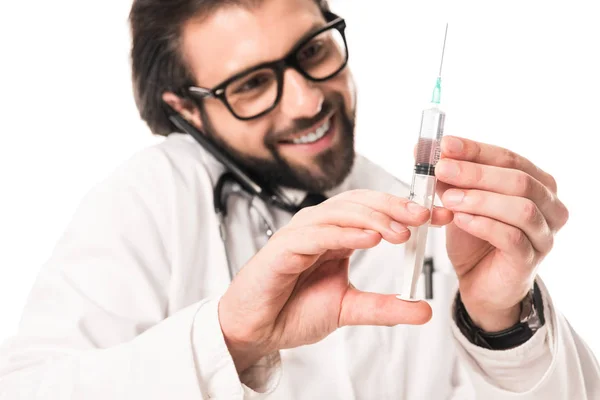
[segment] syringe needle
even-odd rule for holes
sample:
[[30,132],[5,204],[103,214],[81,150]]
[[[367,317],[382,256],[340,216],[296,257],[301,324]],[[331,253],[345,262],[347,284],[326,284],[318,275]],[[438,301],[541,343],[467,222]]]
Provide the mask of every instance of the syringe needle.
[[440,68],[439,72],[438,77],[441,77],[442,75],[442,70],[444,58],[446,43],[447,34],[448,30],[448,24],[447,22],[445,30],[444,41],[442,51],[441,61],[440,64]]

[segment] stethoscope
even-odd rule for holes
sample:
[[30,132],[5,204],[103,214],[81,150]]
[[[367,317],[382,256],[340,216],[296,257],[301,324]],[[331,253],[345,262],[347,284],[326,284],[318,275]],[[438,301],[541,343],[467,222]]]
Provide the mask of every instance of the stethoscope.
[[[213,206],[219,222],[220,234],[226,248],[227,246],[226,222],[227,214],[227,198],[232,195],[244,197],[249,201],[251,206],[262,221],[267,238],[271,237],[275,230],[265,214],[257,207],[253,207],[253,203],[258,199],[262,200],[266,205],[282,210],[293,215],[304,207],[318,204],[326,199],[323,195],[309,195],[301,204],[296,204],[279,189],[266,184],[259,179],[251,176],[245,171],[227,154],[219,149],[210,138],[205,135],[169,106],[165,103],[170,121],[177,127],[194,138],[201,146],[221,163],[226,168],[226,172],[220,176],[213,190]],[[227,254],[227,261],[231,279],[234,275],[231,263]]]
[[[227,202],[231,196],[237,196],[248,201],[249,205],[259,218],[267,240],[271,238],[276,229],[270,221],[270,219],[263,211],[260,207],[255,206],[254,202],[259,200],[258,197],[244,190],[241,183],[234,174],[228,171],[221,175],[214,186],[213,193],[213,207],[218,219],[220,235],[223,242],[226,248],[228,241],[226,225],[227,213]],[[318,204],[326,199],[325,196],[310,194],[299,205],[291,207],[292,206],[281,207],[279,202],[273,205],[278,208],[293,215],[302,208]],[[230,279],[233,279],[234,273],[232,264],[227,251],[226,255]]]
[[[269,218],[257,207],[252,204],[257,199],[264,201],[267,206],[271,206],[287,212],[292,215],[298,212],[301,208],[318,204],[327,198],[319,194],[308,195],[301,204],[296,204],[277,188],[273,188],[252,177],[241,168],[226,154],[219,149],[214,143],[180,115],[171,109],[170,119],[173,124],[193,138],[220,162],[224,165],[227,171],[220,176],[213,190],[213,207],[218,219],[220,235],[224,245],[230,280],[235,276],[227,250],[228,239],[226,231],[227,201],[230,195],[244,197],[259,217],[264,228],[267,239],[275,233],[275,227],[269,222]],[[433,258],[429,257],[424,260],[423,272],[425,276],[425,293],[427,299],[433,299],[433,281],[434,263]]]
[[259,218],[266,238],[270,239],[276,230],[267,217],[263,212],[253,205],[255,197],[243,189],[240,183],[231,172],[226,172],[221,175],[213,189],[213,208],[218,220],[220,237],[225,248],[225,253],[230,281],[232,281],[235,274],[232,263],[227,250],[228,242],[228,238],[226,225],[227,215],[227,202],[231,196],[236,196],[248,201],[249,206],[255,211]]

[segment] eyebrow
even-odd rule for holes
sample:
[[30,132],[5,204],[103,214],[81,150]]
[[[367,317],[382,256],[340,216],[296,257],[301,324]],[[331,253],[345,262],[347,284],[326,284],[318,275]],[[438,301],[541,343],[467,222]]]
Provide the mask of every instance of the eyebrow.
[[305,40],[315,33],[317,31],[323,27],[327,24],[327,20],[324,25],[320,22],[315,22],[310,28],[300,39],[296,41],[296,43],[292,48],[291,50],[295,49],[297,45]]
[[256,68],[263,65],[268,64],[286,57],[294,51],[298,49],[299,44],[300,44],[310,37],[316,32],[327,24],[327,20],[324,25],[322,22],[317,22],[313,23],[307,32],[299,38],[286,54],[281,58],[273,60],[261,62],[256,64],[252,66],[246,67],[230,74],[229,77],[223,80],[218,84],[214,87],[217,87],[228,81],[234,77],[239,77],[244,75],[245,73],[255,69]]

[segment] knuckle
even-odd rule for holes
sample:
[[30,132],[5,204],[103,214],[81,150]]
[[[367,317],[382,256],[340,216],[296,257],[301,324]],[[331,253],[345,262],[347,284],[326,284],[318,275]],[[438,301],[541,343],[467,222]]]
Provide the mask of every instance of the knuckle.
[[346,196],[348,200],[353,201],[359,200],[367,194],[370,191],[366,189],[354,189],[345,193],[345,198]]
[[271,237],[269,238],[268,242],[276,248],[281,247],[279,248],[284,248],[288,237],[292,237],[297,234],[298,229],[292,225],[288,224],[280,229],[275,231]]
[[506,149],[504,149],[504,155],[503,153],[504,163],[506,167],[518,169],[519,167],[519,156],[514,152],[510,150]]
[[567,207],[554,195],[553,195],[551,200],[554,211],[551,219],[552,223],[551,227],[554,232],[559,230],[566,225],[570,217],[570,213]]
[[294,215],[294,219],[305,219],[309,213],[313,210],[313,209],[312,205],[311,207],[306,207],[301,209]]
[[557,192],[557,182],[553,175],[548,175],[548,186],[551,191],[555,193]]
[[484,172],[483,168],[479,165],[475,165],[473,171],[473,178],[474,184],[479,184],[483,182],[484,178]]
[[298,224],[300,222],[308,220],[310,214],[314,206],[310,207],[306,207],[301,209],[297,212],[294,215],[291,219],[289,223],[289,225],[293,226]]
[[516,176],[515,183],[515,187],[519,195],[526,196],[530,193],[533,184],[533,180],[531,176],[523,172],[519,172]]
[[286,255],[285,259],[283,263],[288,269],[297,270],[298,268],[302,268],[302,267],[306,262],[306,257],[305,255],[294,252],[287,252]]
[[510,244],[516,247],[520,247],[525,243],[527,239],[525,233],[519,229],[510,229],[508,239]]
[[553,249],[555,241],[554,234],[553,236],[552,232],[548,232],[550,233],[547,236],[547,244],[546,251],[544,252],[549,252]]
[[400,199],[388,193],[384,193],[383,197],[383,201],[386,205],[385,210],[389,213],[387,214],[391,214],[394,209],[398,208],[398,207],[400,203]]
[[385,223],[387,219],[384,215],[376,210],[372,209],[370,209],[366,212],[366,216],[369,222]]
[[537,256],[537,254],[533,246],[529,246],[525,254],[525,264],[529,266],[532,266],[536,264]]
[[562,207],[563,211],[563,217],[561,226],[564,226],[568,221],[570,217],[570,213],[567,207],[564,206]]
[[398,199],[394,196],[388,193],[383,193],[383,201],[390,206],[396,204]]
[[568,209],[568,208],[561,204],[559,214],[559,227],[561,228],[566,225],[570,217],[570,213]]
[[540,213],[539,215],[539,210],[537,206],[534,202],[530,200],[526,200],[523,205],[522,210],[522,217],[526,222],[531,223],[536,223],[539,221]]

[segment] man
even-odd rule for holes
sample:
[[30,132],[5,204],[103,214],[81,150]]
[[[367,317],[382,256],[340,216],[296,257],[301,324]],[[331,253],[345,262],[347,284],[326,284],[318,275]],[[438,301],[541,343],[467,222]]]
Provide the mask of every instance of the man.
[[[439,179],[438,192],[444,205],[431,214],[434,225],[446,226],[448,269],[441,262],[433,276],[435,295],[431,303],[402,301],[395,296],[402,246],[411,236],[408,228],[423,225],[430,212],[406,200],[408,187],[353,152],[355,93],[347,59],[343,20],[328,11],[327,3],[308,0],[221,1],[215,0],[135,0],[131,11],[134,89],[141,115],[154,133],[168,136],[164,142],[137,155],[87,196],[33,289],[17,336],[4,345],[0,373],[0,393],[11,399],[234,399],[238,398],[311,399],[591,399],[600,396],[599,368],[594,356],[555,308],[536,271],[551,248],[554,235],[568,220],[568,212],[557,196],[555,179],[524,158],[501,148],[452,137],[445,138],[436,174]],[[313,193],[326,194],[327,200],[310,201],[296,214],[243,190],[243,183],[226,185],[222,231],[214,207],[213,191],[225,170],[216,152],[208,151],[189,135],[178,133],[168,114],[186,119],[179,127],[195,127],[249,176],[263,181],[296,206]]]

